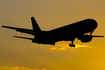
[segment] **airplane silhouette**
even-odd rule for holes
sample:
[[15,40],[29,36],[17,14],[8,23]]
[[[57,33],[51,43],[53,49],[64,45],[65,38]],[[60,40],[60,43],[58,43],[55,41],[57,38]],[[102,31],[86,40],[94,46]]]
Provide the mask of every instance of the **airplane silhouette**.
[[[74,47],[75,47],[75,43],[74,45],[73,42],[75,39],[75,38],[79,38],[77,39],[82,41],[80,42],[87,43],[85,42],[89,42],[91,41],[93,37],[105,37],[103,36],[96,36],[92,35],[93,31],[97,28],[98,23],[93,19],[87,19],[71,24],[55,29],[49,31],[45,31],[41,30],[36,21],[34,18],[35,17],[31,17],[32,24],[33,30],[31,29],[27,29],[14,27],[6,26],[2,26],[2,27],[16,30],[17,31],[22,33],[26,33],[29,34],[34,35],[34,38],[21,37],[17,36],[13,36],[13,37],[26,39],[31,40],[32,40],[33,43],[44,44],[56,45],[55,44],[55,42],[62,41],[71,41],[71,45],[70,43],[69,46]],[[90,33],[91,34],[86,34],[86,33]]]

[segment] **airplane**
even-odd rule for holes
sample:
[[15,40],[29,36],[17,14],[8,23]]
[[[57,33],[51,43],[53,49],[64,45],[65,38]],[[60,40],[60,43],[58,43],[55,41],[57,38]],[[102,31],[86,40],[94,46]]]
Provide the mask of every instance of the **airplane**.
[[[82,41],[80,42],[86,43],[91,41],[93,37],[105,37],[103,36],[96,36],[92,35],[93,31],[97,28],[98,24],[94,19],[87,19],[71,24],[61,27],[48,31],[45,31],[41,30],[34,17],[31,17],[31,20],[33,29],[27,29],[14,27],[6,26],[1,26],[5,28],[13,29],[19,32],[28,34],[33,35],[34,35],[34,38],[30,38],[17,36],[13,36],[13,37],[25,39],[32,40],[33,43],[44,44],[56,45],[55,44],[56,42],[61,41],[71,41],[71,44],[68,45],[71,47],[75,47],[75,43],[74,45],[73,42],[75,39],[75,38],[79,38],[77,39]],[[90,34],[87,34],[88,33]]]

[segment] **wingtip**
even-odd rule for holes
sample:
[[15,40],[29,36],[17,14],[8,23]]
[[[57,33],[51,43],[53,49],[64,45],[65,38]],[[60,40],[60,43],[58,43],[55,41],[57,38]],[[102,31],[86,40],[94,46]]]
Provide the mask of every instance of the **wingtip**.
[[0,26],[3,27],[5,26]]
[[14,36],[12,37],[16,37],[18,36]]
[[3,27],[8,27],[6,26],[0,26]]

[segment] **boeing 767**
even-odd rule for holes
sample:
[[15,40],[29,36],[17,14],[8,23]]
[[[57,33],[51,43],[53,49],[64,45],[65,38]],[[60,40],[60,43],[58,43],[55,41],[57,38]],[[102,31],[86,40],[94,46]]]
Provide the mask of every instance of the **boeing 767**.
[[[74,45],[73,42],[75,39],[75,38],[79,38],[77,39],[82,41],[80,42],[87,43],[85,42],[89,42],[91,41],[93,37],[105,37],[103,36],[96,36],[92,35],[93,31],[97,28],[98,23],[93,19],[87,19],[71,24],[55,29],[49,31],[45,31],[41,30],[36,21],[33,16],[32,18],[31,16],[32,25],[33,29],[27,29],[14,27],[6,26],[2,26],[2,27],[16,30],[17,31],[22,33],[26,33],[29,34],[34,35],[34,38],[21,37],[17,36],[13,36],[13,37],[26,39],[31,40],[32,40],[33,43],[44,44],[56,45],[55,44],[55,42],[62,41],[71,41],[71,45],[70,43],[69,46],[74,47],[75,47],[75,43]],[[89,33],[91,34],[86,34]]]

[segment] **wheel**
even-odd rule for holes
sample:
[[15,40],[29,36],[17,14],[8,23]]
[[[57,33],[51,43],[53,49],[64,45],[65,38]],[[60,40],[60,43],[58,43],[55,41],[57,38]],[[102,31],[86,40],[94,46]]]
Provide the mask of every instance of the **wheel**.
[[69,44],[70,47],[75,47],[75,45],[73,44]]
[[69,44],[70,47],[72,47],[72,44]]
[[72,46],[75,47],[74,43]]

